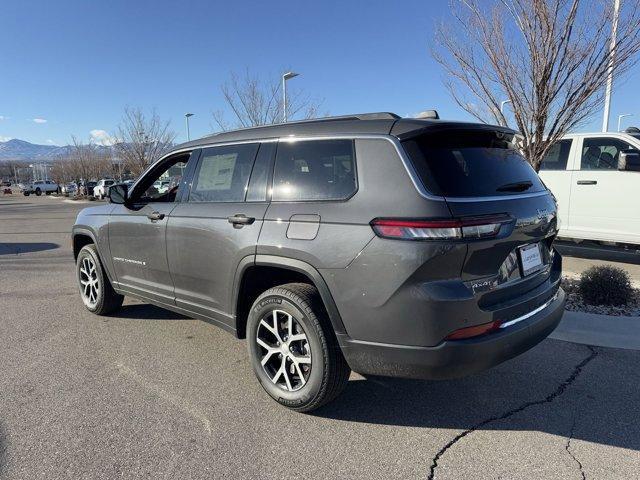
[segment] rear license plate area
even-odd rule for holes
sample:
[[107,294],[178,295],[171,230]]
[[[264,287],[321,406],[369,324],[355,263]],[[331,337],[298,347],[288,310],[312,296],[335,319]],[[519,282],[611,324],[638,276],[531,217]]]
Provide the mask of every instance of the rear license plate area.
[[519,248],[518,251],[522,275],[524,277],[528,276],[540,270],[543,266],[542,257],[539,243],[534,243]]

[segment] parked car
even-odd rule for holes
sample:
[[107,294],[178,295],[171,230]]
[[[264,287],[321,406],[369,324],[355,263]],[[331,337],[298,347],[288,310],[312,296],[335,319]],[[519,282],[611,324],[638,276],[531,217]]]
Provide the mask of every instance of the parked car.
[[24,195],[29,196],[32,192],[39,197],[43,192],[47,195],[57,192],[59,188],[58,184],[50,180],[37,180],[32,183],[22,185],[21,190]]
[[[80,294],[86,308],[99,315],[118,310],[125,294],[217,325],[247,340],[249,358],[259,382],[274,400],[296,411],[311,411],[338,396],[353,369],[362,374],[438,379],[457,377],[481,371],[526,351],[544,339],[560,323],[566,296],[560,287],[561,258],[552,246],[557,232],[556,203],[535,172],[511,144],[515,132],[504,127],[426,119],[404,119],[392,114],[378,113],[283,124],[222,133],[178,146],[151,166],[130,191],[123,185],[112,186],[110,204],[82,210],[71,232]],[[185,176],[177,187],[161,194],[152,185],[178,165]]]
[[115,179],[100,179],[96,184],[93,189],[93,196],[98,198],[102,200],[103,199],[108,196],[110,186],[115,184]]
[[155,188],[159,194],[163,194],[166,193],[169,188],[171,182],[167,179],[163,179],[161,180],[154,181],[153,188]]
[[85,191],[86,195],[90,196],[94,196],[94,189],[97,184],[98,183],[94,181],[90,181],[85,183]]
[[61,193],[66,196],[73,196],[77,194],[78,192],[78,186],[74,183],[73,182],[62,186],[61,189]]
[[4,187],[10,187],[12,184],[12,182],[7,180],[3,181],[2,181],[1,185]]
[[558,200],[560,237],[578,240],[593,240],[602,242],[640,245],[640,143],[640,139],[626,133],[587,133],[568,135],[555,145],[542,163],[539,175]]

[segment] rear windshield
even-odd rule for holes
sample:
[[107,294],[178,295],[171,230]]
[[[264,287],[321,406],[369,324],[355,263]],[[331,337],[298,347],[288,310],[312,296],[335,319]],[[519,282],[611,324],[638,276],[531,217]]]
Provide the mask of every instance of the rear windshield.
[[469,197],[511,195],[544,191],[545,187],[532,167],[512,145],[509,138],[499,138],[494,131],[470,131],[449,131],[422,135],[405,141],[403,145],[424,185],[432,194],[453,197]]

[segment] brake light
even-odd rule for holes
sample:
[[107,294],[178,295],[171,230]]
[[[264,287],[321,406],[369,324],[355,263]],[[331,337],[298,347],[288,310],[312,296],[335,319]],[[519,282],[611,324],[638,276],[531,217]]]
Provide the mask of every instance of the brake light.
[[463,238],[476,239],[497,236],[503,224],[511,223],[512,217],[505,214],[480,217],[473,217],[454,219],[388,219],[382,218],[374,219],[371,223],[372,228],[377,235],[384,238],[407,240],[436,240],[459,239]]

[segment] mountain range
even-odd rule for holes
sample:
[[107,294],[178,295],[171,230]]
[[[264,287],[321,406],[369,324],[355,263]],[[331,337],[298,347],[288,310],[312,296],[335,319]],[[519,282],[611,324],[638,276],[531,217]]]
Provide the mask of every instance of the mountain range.
[[[17,139],[12,139],[5,142],[0,142],[0,160],[12,160],[28,162],[33,161],[44,161],[53,160],[61,156],[68,155],[73,147],[69,145],[64,146],[46,145],[36,144]],[[109,149],[109,147],[97,146],[101,149]]]
[[61,154],[68,152],[69,146],[62,147],[53,145],[43,145],[35,144],[22,140],[16,139],[12,139],[5,142],[0,142],[0,159],[15,160],[22,160],[26,161],[35,160],[52,159]]

